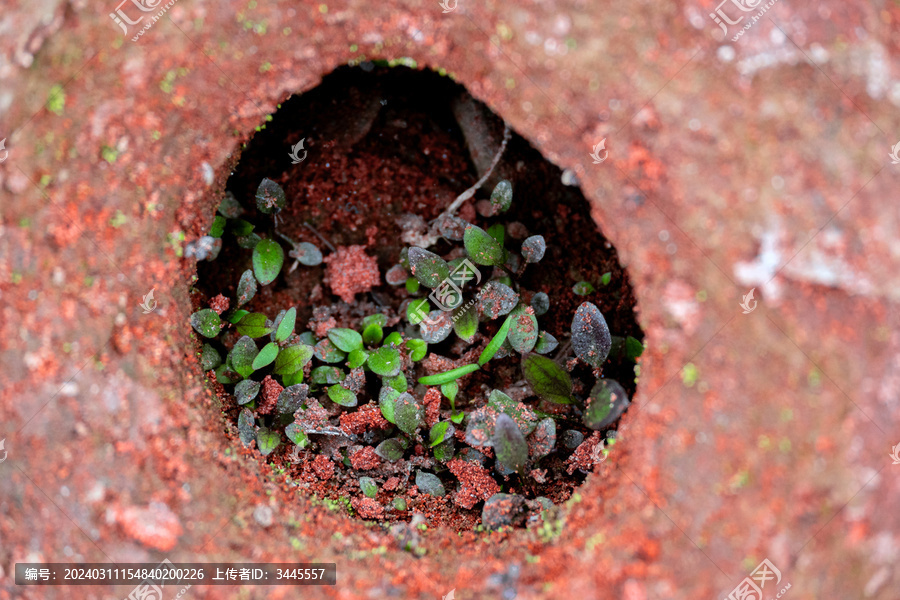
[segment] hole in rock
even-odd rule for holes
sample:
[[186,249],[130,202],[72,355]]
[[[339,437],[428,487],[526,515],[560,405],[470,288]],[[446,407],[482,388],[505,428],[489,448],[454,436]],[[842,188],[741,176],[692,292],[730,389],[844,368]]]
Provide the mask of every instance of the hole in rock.
[[[188,245],[188,254],[199,258],[191,323],[198,335],[199,358],[205,370],[215,370],[215,388],[243,443],[302,490],[360,518],[391,522],[422,513],[428,522],[466,530],[482,522],[489,527],[526,524],[543,508],[567,500],[597,463],[614,454],[615,428],[636,388],[636,361],[644,339],[634,316],[635,296],[613,247],[598,230],[574,178],[563,174],[513,131],[503,151],[504,123],[451,79],[436,73],[370,64],[337,69],[315,89],[286,101],[245,147],[215,216],[206,214],[210,236]],[[462,203],[455,200],[490,171],[483,185]]]

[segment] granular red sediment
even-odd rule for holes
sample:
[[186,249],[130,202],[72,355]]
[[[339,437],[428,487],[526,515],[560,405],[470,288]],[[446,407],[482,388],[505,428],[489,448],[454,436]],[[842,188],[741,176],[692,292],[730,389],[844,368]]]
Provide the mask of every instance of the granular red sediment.
[[486,500],[495,494],[500,492],[500,487],[487,469],[476,463],[457,459],[453,459],[447,465],[449,470],[459,479],[460,487],[453,496],[454,503],[466,509],[471,509],[479,501]]
[[329,480],[334,474],[335,467],[333,462],[325,456],[320,454],[315,457],[315,458],[309,466],[310,470],[314,473],[316,477],[322,480]]
[[270,414],[274,409],[277,403],[278,397],[284,388],[268,374],[262,381],[262,387],[259,395],[260,399],[257,411],[260,414]]
[[432,426],[438,421],[440,416],[441,392],[435,387],[429,387],[424,396],[423,403],[425,407],[425,420],[428,427]]
[[351,499],[351,505],[358,514],[361,517],[365,519],[381,519],[384,515],[384,508],[377,501],[372,498],[364,497],[358,497]]
[[375,452],[373,447],[369,446],[365,446],[350,456],[351,467],[358,470],[369,470],[377,468],[381,465],[381,459]]
[[355,412],[348,412],[340,415],[340,426],[343,431],[348,434],[361,434],[368,430],[388,429],[391,425],[383,416],[379,407],[372,403],[368,403],[359,407]]
[[366,292],[381,284],[381,278],[376,259],[365,253],[365,246],[360,245],[340,246],[336,252],[325,257],[324,261],[327,265],[325,279],[333,293],[349,304],[353,303],[356,294]]
[[398,488],[400,484],[400,479],[397,477],[389,477],[382,487],[386,491],[392,491]]
[[222,294],[219,294],[210,300],[210,308],[218,314],[220,315],[228,309],[230,305],[230,299]]

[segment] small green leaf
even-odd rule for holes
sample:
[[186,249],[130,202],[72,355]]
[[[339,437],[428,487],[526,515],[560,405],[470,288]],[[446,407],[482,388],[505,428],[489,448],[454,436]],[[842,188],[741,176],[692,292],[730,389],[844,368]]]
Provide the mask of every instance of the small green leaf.
[[379,406],[384,417],[388,421],[393,424],[396,424],[395,413],[395,402],[400,396],[402,392],[398,391],[394,388],[384,384],[379,394]]
[[269,324],[266,316],[262,313],[248,313],[237,323],[236,328],[241,335],[245,335],[255,339],[270,334],[274,328]]
[[630,403],[626,393],[620,384],[614,380],[606,379],[600,379],[595,385],[591,392],[585,407],[582,420],[587,427],[596,430],[601,430],[606,428],[616,421],[628,407]]
[[603,315],[595,305],[589,302],[583,302],[576,311],[572,324],[572,345],[578,358],[587,364],[595,368],[599,368],[608,356],[612,345],[612,341],[608,326]]
[[445,421],[442,421],[437,423],[430,429],[429,438],[430,447],[434,447],[452,437],[455,430],[449,422]]
[[461,411],[459,412],[450,416],[451,421],[457,424],[460,424],[465,416],[464,412]]
[[558,340],[546,331],[540,331],[537,341],[534,347],[534,352],[541,354],[548,354],[558,347]]
[[336,347],[345,352],[351,352],[356,349],[362,348],[363,342],[362,336],[356,331],[348,328],[332,328],[327,333],[328,337]]
[[239,307],[248,303],[255,295],[258,289],[257,282],[251,269],[247,269],[242,275],[237,286],[237,306]]
[[398,496],[393,499],[392,502],[393,509],[399,511],[407,511],[407,504],[404,498]]
[[381,325],[377,323],[371,323],[365,327],[362,336],[363,342],[367,345],[375,345],[381,342],[383,338],[383,329]]
[[257,208],[262,212],[266,214],[270,214],[278,211],[284,208],[286,204],[286,196],[284,191],[280,185],[268,178],[264,178],[257,189],[256,198]]
[[308,396],[309,386],[305,384],[296,384],[284,388],[279,395],[276,403],[275,412],[280,415],[292,415],[302,407]]
[[261,383],[246,378],[245,380],[238,383],[235,387],[234,393],[236,400],[239,405],[243,405],[248,403],[256,397],[261,387]]
[[[502,245],[499,243],[484,230],[474,225],[470,225],[465,229],[464,239],[464,243],[466,251],[470,259],[477,264],[498,266],[503,265],[506,259],[506,252]],[[435,287],[439,281],[435,285],[430,287]]]
[[401,363],[400,354],[396,349],[387,346],[383,346],[371,354],[368,360],[369,368],[378,375],[390,377],[396,376],[399,372]]
[[403,343],[403,338],[400,333],[395,331],[388,335],[383,342],[383,346],[398,347]]
[[343,381],[346,375],[342,370],[336,367],[326,366],[322,366],[311,369],[310,378],[311,383],[319,385],[332,385]]
[[537,316],[540,316],[547,313],[550,307],[550,303],[549,296],[543,292],[538,292],[532,297],[531,305],[534,309]]
[[244,237],[250,235],[254,229],[254,225],[243,219],[234,219],[230,225],[230,231],[237,237]]
[[374,313],[376,314],[369,315],[365,317],[361,320],[361,324],[363,328],[365,328],[373,324],[377,324],[379,326],[383,328],[387,325],[387,315],[380,313]]
[[224,384],[232,384],[241,380],[241,376],[231,369],[224,363],[215,369],[216,378],[217,382]]
[[460,378],[479,369],[479,365],[469,364],[441,373],[422,377],[417,380],[420,384],[428,386],[445,384]]
[[592,284],[586,281],[580,281],[573,286],[573,293],[580,296],[584,296],[594,292],[595,290]]
[[352,369],[363,366],[366,362],[369,356],[369,352],[361,348],[357,348],[348,354],[348,367]]
[[249,235],[237,237],[236,240],[238,244],[241,248],[248,249],[252,250],[262,239],[258,234],[254,233],[250,233]]
[[235,219],[239,217],[243,213],[243,209],[240,203],[236,199],[234,195],[230,192],[226,192],[222,199],[218,208],[218,212],[226,218]]
[[503,413],[498,416],[495,425],[495,430],[492,440],[497,459],[505,468],[522,473],[528,459],[528,445],[521,431],[514,421],[507,414]]
[[453,329],[457,336],[467,342],[472,342],[477,331],[478,327],[478,317],[473,307],[466,307],[464,305],[456,309],[453,318]]
[[433,452],[435,459],[441,462],[447,462],[454,457],[456,448],[455,439],[451,437],[445,441],[437,444],[433,449]]
[[223,363],[219,352],[209,344],[204,344],[201,350],[200,362],[201,368],[204,372],[214,369]]
[[254,371],[252,364],[259,351],[254,341],[249,336],[243,336],[236,342],[229,355],[231,364],[235,371],[245,378],[249,377]]
[[285,256],[284,251],[280,244],[272,240],[264,239],[257,244],[253,250],[252,261],[254,274],[261,285],[267,285],[276,279],[282,268]]
[[296,344],[298,345],[288,346],[280,351],[275,361],[274,372],[280,375],[290,375],[301,370],[312,357],[314,353],[313,348],[304,344]]
[[413,325],[417,325],[430,313],[432,309],[426,297],[421,299],[413,300],[407,305],[407,320]]
[[306,433],[295,423],[290,423],[285,429],[286,436],[296,445],[301,449],[305,448],[309,445],[310,441]]
[[240,440],[246,448],[256,437],[255,418],[254,413],[245,407],[239,414],[238,423],[238,429]]
[[394,415],[398,428],[409,436],[413,436],[419,427],[423,424],[424,412],[422,407],[418,402],[415,397],[405,391],[394,401]]
[[263,348],[257,355],[253,361],[252,366],[253,370],[258,370],[272,363],[277,357],[279,352],[279,348],[277,344],[273,342],[269,342]]
[[420,284],[418,280],[413,277],[409,277],[406,281],[405,286],[408,293],[413,294],[417,293],[420,288]]
[[441,385],[440,389],[442,394],[447,397],[451,405],[451,407],[455,409],[455,402],[459,389],[459,385],[457,381],[454,381]]
[[543,259],[546,249],[546,242],[542,235],[536,235],[527,238],[522,244],[521,252],[527,263],[536,263]]
[[491,226],[487,229],[487,233],[492,237],[502,246],[505,240],[505,229],[503,225],[498,223]]
[[497,184],[492,192],[490,201],[495,208],[495,214],[498,212],[505,212],[510,208],[512,200],[513,194],[512,184],[507,180],[503,179]]
[[375,498],[377,494],[378,488],[376,483],[374,479],[370,477],[359,477],[359,483],[360,489],[366,497],[371,498]]
[[446,261],[436,254],[414,246],[409,248],[408,257],[411,272],[416,279],[423,285],[429,288],[434,288],[450,276],[450,268]]
[[304,372],[302,369],[297,371],[292,374],[288,374],[282,375],[282,385],[286,387],[302,383],[304,378]]
[[306,266],[315,266],[320,265],[323,261],[323,255],[320,249],[314,244],[307,242],[299,242],[289,254],[290,258],[295,258],[298,262]]
[[411,339],[406,341],[406,345],[410,352],[410,359],[414,362],[421,360],[426,356],[428,349],[428,345],[424,340],[418,339]]
[[560,404],[572,404],[572,390],[573,386],[571,378],[567,372],[553,361],[545,357],[532,354],[525,357],[523,364],[524,376],[536,394],[543,399]]
[[609,284],[611,280],[611,272],[605,272],[601,277],[601,282],[604,286]]
[[317,344],[318,340],[314,334],[310,331],[305,331],[298,336],[300,342],[313,347]]
[[478,367],[482,366],[494,357],[494,356],[506,340],[512,321],[512,315],[506,317],[506,319],[496,334],[482,352],[478,361]]
[[261,426],[257,433],[257,442],[260,453],[264,456],[267,456],[273,452],[281,443],[281,437],[278,432]]
[[208,235],[215,238],[220,238],[225,231],[226,219],[220,215],[215,216]]
[[519,295],[511,288],[507,285],[498,281],[494,280],[489,282],[482,288],[475,305],[479,311],[489,319],[493,319],[510,313],[516,306],[519,300]]
[[533,309],[527,307],[523,304],[519,304],[509,315],[512,320],[508,335],[509,341],[513,349],[521,354],[529,353],[534,347],[539,335],[537,319],[533,313]]
[[408,387],[408,383],[405,374],[401,373],[394,377],[383,377],[383,383],[387,385],[401,393],[407,391]]
[[342,406],[349,407],[357,406],[358,401],[356,395],[352,391],[345,388],[339,384],[336,384],[328,388],[328,396],[333,402]]
[[218,314],[211,309],[203,309],[192,314],[190,318],[191,325],[196,332],[208,338],[213,338],[217,336],[222,327],[222,323]]
[[538,417],[533,410],[523,403],[517,402],[513,400],[506,394],[498,390],[493,390],[489,397],[487,407],[497,413],[502,413],[508,415],[519,427],[524,435],[530,434],[534,429],[538,421]]
[[436,475],[419,470],[421,471],[417,471],[415,482],[420,492],[433,496],[444,496],[446,492],[444,487],[440,480]]
[[327,363],[339,363],[344,361],[347,356],[345,352],[336,347],[332,341],[328,338],[324,338],[315,345],[315,356],[320,360]]
[[295,307],[290,307],[282,318],[276,330],[275,339],[278,342],[282,342],[288,339],[294,331],[297,311]]
[[642,342],[633,337],[628,336],[625,341],[625,353],[628,358],[635,359],[641,356],[645,347]]
[[392,462],[396,461],[402,458],[405,449],[399,438],[390,438],[383,441],[375,448],[375,452],[379,457]]
[[247,310],[239,309],[230,312],[227,317],[227,319],[230,323],[235,324],[239,323],[243,317],[250,313]]

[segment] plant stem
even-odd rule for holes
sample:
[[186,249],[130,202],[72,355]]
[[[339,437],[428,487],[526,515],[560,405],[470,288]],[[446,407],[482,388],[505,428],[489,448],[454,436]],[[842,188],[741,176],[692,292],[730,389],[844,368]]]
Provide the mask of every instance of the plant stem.
[[435,221],[437,221],[444,216],[452,216],[459,207],[467,200],[473,197],[475,192],[486,182],[499,162],[506,148],[508,142],[511,136],[509,126],[505,124],[504,129],[503,139],[497,152],[494,157],[490,166],[486,173],[472,186],[459,195]]

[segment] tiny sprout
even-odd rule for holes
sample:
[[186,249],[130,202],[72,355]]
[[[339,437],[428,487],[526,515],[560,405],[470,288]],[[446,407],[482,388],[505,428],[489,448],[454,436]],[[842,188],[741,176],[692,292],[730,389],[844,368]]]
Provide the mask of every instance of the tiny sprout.
[[612,345],[612,341],[608,326],[603,315],[593,303],[585,302],[576,311],[572,324],[572,344],[578,358],[587,364],[595,368],[599,368],[608,356]]
[[263,239],[254,247],[252,260],[254,273],[260,284],[267,285],[275,280],[281,270],[284,260],[284,251],[280,244],[271,240]]
[[584,296],[593,293],[595,289],[592,284],[586,281],[580,281],[574,285],[572,289],[575,294],[580,296]]
[[537,316],[541,316],[547,313],[550,307],[549,296],[543,292],[537,292],[532,298],[531,305],[534,309]]
[[521,252],[527,263],[536,263],[543,259],[546,249],[546,243],[542,235],[536,235],[528,238],[523,242]]
[[416,474],[415,482],[420,491],[431,496],[442,496],[446,494],[445,489],[439,478],[436,475],[419,470]]
[[494,207],[495,214],[498,212],[506,212],[511,206],[513,194],[512,184],[507,180],[501,180],[495,187],[491,195],[491,203]]
[[256,198],[257,207],[262,213],[269,214],[282,210],[286,204],[286,196],[284,191],[280,185],[268,178],[264,178],[257,189]]
[[360,477],[359,482],[360,488],[364,495],[370,498],[374,498],[377,494],[378,489],[375,480],[370,477]]
[[204,309],[191,314],[190,321],[191,325],[196,332],[208,338],[213,338],[217,336],[221,329],[222,325],[219,315],[211,309]]
[[601,282],[604,286],[609,284],[611,280],[611,276],[612,276],[611,272],[605,272],[601,277]]

